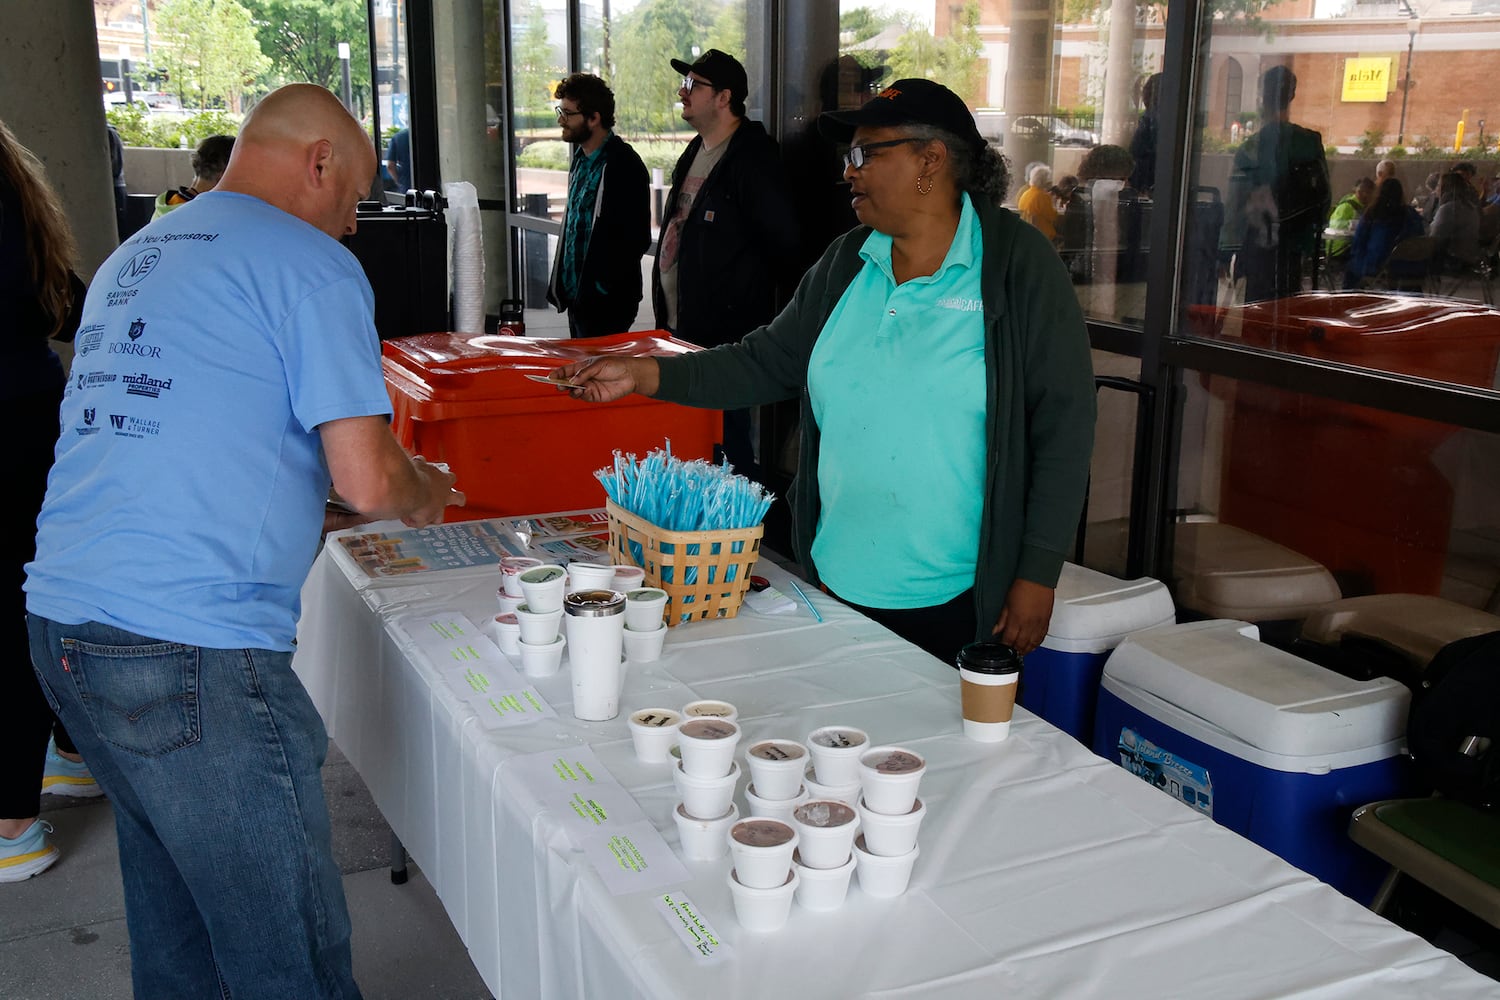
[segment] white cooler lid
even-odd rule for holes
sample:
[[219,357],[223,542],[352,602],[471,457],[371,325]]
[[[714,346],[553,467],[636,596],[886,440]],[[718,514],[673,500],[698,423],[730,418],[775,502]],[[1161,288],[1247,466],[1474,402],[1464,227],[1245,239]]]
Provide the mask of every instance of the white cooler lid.
[[1057,586],[1054,605],[1047,636],[1042,645],[1060,653],[1095,653],[1113,649],[1125,635],[1135,631],[1175,621],[1175,608],[1169,591],[1162,582],[1148,578],[1126,581],[1071,563],[1064,563]]
[[1160,627],[1126,638],[1105,663],[1104,675],[1158,697],[1247,744],[1269,752],[1289,756],[1336,754],[1389,743],[1404,736],[1410,697],[1406,686],[1388,677],[1358,682],[1243,634],[1244,622],[1214,620]]

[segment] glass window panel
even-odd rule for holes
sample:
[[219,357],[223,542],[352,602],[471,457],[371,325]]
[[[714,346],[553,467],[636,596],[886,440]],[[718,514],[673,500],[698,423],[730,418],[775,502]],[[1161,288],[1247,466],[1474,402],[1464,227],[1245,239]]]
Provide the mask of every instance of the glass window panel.
[[[1090,319],[1138,327],[1143,324],[1155,153],[1154,116],[1144,117],[1143,85],[1161,66],[1165,30],[1158,11],[1130,0],[1085,0],[1058,5],[1051,0],[978,0],[891,4],[840,0],[840,53],[876,73],[875,86],[908,76],[928,76],[946,84],[967,100],[982,134],[1006,155],[1012,172],[1007,204],[1051,236],[1071,274],[1082,305]],[[1037,167],[1038,186],[1030,193],[1028,183]]]
[[400,195],[414,185],[410,136],[411,112],[407,46],[406,0],[377,0],[373,5],[375,88],[381,133],[382,183],[386,190]]
[[[677,93],[683,76],[670,65],[672,57],[690,61],[709,47],[735,54],[746,67],[751,86],[746,108],[749,117],[763,120],[772,86],[766,74],[765,0],[710,0],[686,6],[673,0],[586,0],[580,4],[579,71],[599,75],[610,85],[616,100],[614,131],[634,146],[652,174],[652,237],[657,236],[672,169],[695,134],[682,119]],[[555,117],[554,85],[566,75],[567,29],[565,0],[511,0],[512,45],[518,208],[525,215],[560,223],[566,199],[568,166],[573,149],[563,141]],[[517,232],[528,332],[566,328],[565,319],[545,307],[545,287],[556,237],[540,231]],[[643,297],[633,328],[646,330],[655,326],[649,294]],[[651,255],[641,261],[648,290]]]
[[516,162],[516,185],[517,209],[530,216],[558,220],[566,200],[568,151],[558,134],[553,93],[556,83],[568,74],[567,0],[512,0],[511,5],[511,99],[513,119],[512,143]]
[[1495,387],[1500,315],[1488,309],[1500,226],[1500,202],[1494,199],[1496,100],[1464,84],[1493,72],[1500,43],[1500,14],[1418,0],[1374,4],[1292,0],[1262,8],[1254,18],[1227,12],[1205,23],[1208,34],[1200,76],[1191,89],[1195,103],[1183,268],[1183,336],[1231,340],[1268,350],[1486,388]]
[[1215,617],[1226,609],[1214,603],[1232,591],[1221,583],[1237,572],[1236,600],[1266,608],[1265,619],[1301,618],[1307,604],[1338,595],[1348,597],[1379,593],[1439,596],[1467,606],[1500,613],[1500,436],[1227,378],[1188,372],[1183,375],[1184,402],[1178,462],[1179,487],[1173,583],[1186,609]]

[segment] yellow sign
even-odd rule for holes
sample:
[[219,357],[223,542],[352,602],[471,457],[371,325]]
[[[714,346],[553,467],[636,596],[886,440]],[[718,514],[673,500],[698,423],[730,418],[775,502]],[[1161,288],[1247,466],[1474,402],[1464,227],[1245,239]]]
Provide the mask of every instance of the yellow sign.
[[1384,102],[1389,94],[1392,60],[1388,57],[1350,58],[1345,60],[1343,79],[1342,100],[1346,102]]

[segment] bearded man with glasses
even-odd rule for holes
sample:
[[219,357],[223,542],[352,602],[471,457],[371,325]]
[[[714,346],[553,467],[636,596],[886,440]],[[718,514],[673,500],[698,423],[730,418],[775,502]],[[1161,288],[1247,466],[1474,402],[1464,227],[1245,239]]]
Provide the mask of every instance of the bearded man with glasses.
[[649,181],[646,167],[637,152],[613,131],[616,103],[611,89],[597,76],[579,73],[566,78],[556,87],[557,116],[563,139],[575,146],[569,172],[568,195],[561,234],[548,285],[547,301],[568,316],[572,338],[599,336],[628,330],[634,322],[643,292],[640,261],[650,244]]

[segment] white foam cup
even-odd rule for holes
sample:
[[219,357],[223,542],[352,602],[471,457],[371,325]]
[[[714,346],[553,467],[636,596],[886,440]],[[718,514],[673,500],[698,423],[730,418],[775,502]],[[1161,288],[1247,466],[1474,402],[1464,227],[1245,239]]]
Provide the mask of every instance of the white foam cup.
[[678,829],[681,852],[684,859],[690,861],[716,861],[728,853],[727,830],[739,817],[738,807],[731,802],[728,810],[715,819],[700,819],[687,813],[685,804],[679,803],[672,812]]
[[812,799],[827,799],[841,801],[853,808],[857,806],[862,794],[861,786],[858,780],[846,784],[838,785],[825,784],[816,780],[813,766],[810,761],[803,776],[803,784]]
[[555,564],[544,564],[528,568],[520,574],[520,585],[528,606],[535,612],[561,611],[566,586],[567,574],[563,567]]
[[549,643],[560,634],[563,613],[561,607],[552,612],[536,612],[527,604],[521,604],[514,613],[518,619],[519,637],[521,642],[539,645]]
[[925,758],[913,751],[893,745],[871,748],[859,757],[860,780],[865,803],[870,810],[888,814],[901,815],[910,811],[916,799],[919,785],[925,770]]
[[678,743],[681,753],[683,768],[690,775],[708,778],[718,777],[728,772],[734,763],[735,752],[740,736],[739,724],[723,718],[692,718],[685,711],[678,730]]
[[737,708],[730,703],[715,699],[701,699],[690,702],[683,707],[682,711],[685,719],[703,717],[722,718],[733,722],[737,722],[739,715]]
[[680,761],[673,766],[674,784],[683,807],[689,816],[696,818],[709,818],[722,816],[731,806],[740,773],[738,766],[734,765],[728,773],[720,777],[710,778],[697,777],[686,773]]
[[859,827],[859,817],[857,811],[846,804],[835,800],[816,800],[801,803],[792,810],[792,824],[798,832],[802,862],[805,866],[820,869],[837,868],[849,859],[854,838]]
[[520,629],[519,620],[514,613],[502,613],[494,616],[490,622],[489,635],[502,652],[510,656],[519,655]]
[[646,763],[671,763],[673,759],[670,752],[677,739],[676,729],[681,717],[676,710],[664,708],[646,708],[635,711],[629,716],[628,723],[637,757]]
[[644,587],[644,570],[638,566],[626,564],[617,564],[613,565],[614,573],[614,581],[611,588],[626,593],[632,590]]
[[514,613],[516,609],[525,603],[524,596],[517,597],[509,595],[502,589],[497,592],[497,605],[500,613]]
[[919,846],[902,855],[886,856],[873,854],[866,849],[864,834],[855,839],[856,868],[861,889],[867,895],[878,898],[898,897],[905,892],[920,851]]
[[663,622],[664,610],[667,599],[667,593],[659,588],[647,587],[640,587],[626,592],[626,629],[641,631],[652,631]]
[[552,676],[558,672],[566,639],[558,634],[549,644],[533,644],[522,641],[518,643],[520,656],[525,674],[529,677],[538,678]]
[[859,781],[859,756],[871,746],[868,736],[864,731],[849,726],[825,726],[813,731],[805,742],[811,754],[817,781],[825,785],[841,786]]
[[794,741],[779,739],[768,739],[753,742],[746,751],[751,781],[759,795],[768,800],[779,800],[795,797],[802,786],[803,771],[810,759],[805,746]]
[[926,806],[919,798],[907,813],[899,815],[874,812],[861,800],[858,806],[861,834],[868,851],[881,856],[902,856],[916,847],[918,831],[926,812]]
[[623,634],[623,639],[625,654],[629,661],[639,663],[654,662],[660,658],[668,628],[663,621],[654,632],[626,629]]
[[745,795],[747,806],[751,815],[769,816],[790,824],[792,820],[792,813],[795,807],[807,801],[808,793],[799,786],[798,794],[790,798],[773,800],[760,797],[752,781],[746,786]]
[[814,911],[831,911],[840,908],[845,901],[851,877],[856,867],[856,859],[851,850],[843,865],[821,869],[802,864],[800,846],[794,854],[793,867],[799,879],[795,896],[797,903],[806,909]]
[[614,590],[614,566],[580,561],[572,561],[568,567],[569,591],[604,589]]
[[541,565],[541,560],[532,557],[518,556],[505,556],[499,561],[502,583],[502,592],[511,597],[524,599],[524,594],[521,587],[519,577],[521,573],[528,569]]
[[730,827],[727,838],[735,869],[742,885],[752,888],[770,889],[782,884],[791,868],[792,855],[798,844],[798,833],[790,824],[773,818],[752,815],[741,819]]
[[783,875],[783,881],[777,885],[769,888],[758,888],[747,886],[739,880],[737,870],[732,868],[728,875],[736,916],[742,927],[749,931],[764,933],[780,930],[787,921],[793,899],[799,883],[799,875],[789,868]]

